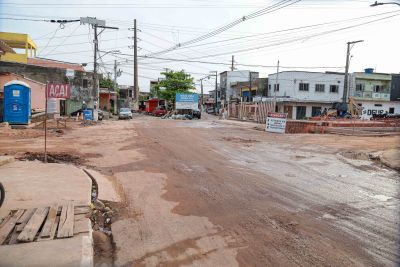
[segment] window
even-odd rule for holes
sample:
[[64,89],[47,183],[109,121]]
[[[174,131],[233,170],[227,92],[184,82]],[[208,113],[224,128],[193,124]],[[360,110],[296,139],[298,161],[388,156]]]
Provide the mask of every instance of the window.
[[325,92],[325,85],[323,84],[316,84],[315,87],[315,92]]
[[322,108],[321,107],[317,107],[313,106],[312,109],[312,117],[321,115],[322,111]]
[[375,85],[374,87],[374,91],[375,93],[379,93],[384,92],[384,88],[383,85]]
[[88,88],[88,80],[87,79],[83,79],[82,86],[84,88]]
[[299,91],[309,91],[309,84],[307,83],[299,83]]
[[363,84],[356,84],[356,91],[364,91],[365,85]]
[[389,110],[389,114],[394,114],[394,107],[390,107]]
[[271,90],[271,85],[269,83],[268,88],[268,90]]
[[279,84],[274,84],[274,89],[275,93],[277,91],[279,91]]
[[338,93],[339,91],[339,86],[337,85],[330,85],[330,92],[333,93]]

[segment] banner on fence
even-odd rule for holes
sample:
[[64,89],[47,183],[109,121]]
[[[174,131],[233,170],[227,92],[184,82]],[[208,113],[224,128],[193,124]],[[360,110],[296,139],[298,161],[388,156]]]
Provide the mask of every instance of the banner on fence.
[[285,133],[286,125],[286,120],[287,118],[285,113],[279,113],[269,112],[267,117],[266,124],[266,131],[268,132],[281,133]]

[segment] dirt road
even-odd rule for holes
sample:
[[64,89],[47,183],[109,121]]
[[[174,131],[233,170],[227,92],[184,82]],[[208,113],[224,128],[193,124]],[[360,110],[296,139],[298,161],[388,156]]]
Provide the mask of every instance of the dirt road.
[[[108,121],[100,125],[86,128],[78,127],[61,135],[50,135],[50,151],[78,154],[87,160],[84,164],[93,167],[115,182],[126,202],[126,206],[112,227],[116,249],[113,262],[118,266],[332,266],[392,266],[399,263],[398,237],[399,185],[398,173],[369,160],[366,153],[389,149],[399,149],[399,137],[350,137],[331,135],[283,135],[269,134],[255,129],[247,124],[214,120],[188,121],[172,121],[146,117],[138,117],[131,121]],[[0,151],[10,153],[30,151],[40,151],[42,140],[37,135],[27,136],[12,132],[0,136]]]

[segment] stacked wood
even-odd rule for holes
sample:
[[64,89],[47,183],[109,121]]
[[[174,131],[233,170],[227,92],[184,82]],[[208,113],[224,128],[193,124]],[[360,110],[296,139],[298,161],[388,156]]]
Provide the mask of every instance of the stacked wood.
[[51,240],[57,238],[69,238],[76,234],[88,232],[90,228],[90,222],[88,219],[88,215],[91,211],[88,206],[74,206],[73,202],[69,202],[61,206],[57,204],[50,207],[46,207],[33,209],[10,211],[8,215],[0,225],[0,245],[23,243],[37,241],[42,241]]

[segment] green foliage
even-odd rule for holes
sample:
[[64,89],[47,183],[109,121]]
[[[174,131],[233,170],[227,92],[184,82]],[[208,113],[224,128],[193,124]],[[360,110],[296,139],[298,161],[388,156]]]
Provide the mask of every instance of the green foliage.
[[113,89],[114,85],[113,80],[109,79],[103,79],[101,80],[100,80],[99,84],[100,88],[104,88]]
[[159,84],[154,87],[154,91],[156,92],[158,96],[175,104],[175,99],[176,93],[192,93],[189,91],[195,89],[194,84],[194,79],[190,75],[186,73],[183,70],[179,71],[175,71],[172,70],[160,73],[165,76],[165,79],[159,82]]

